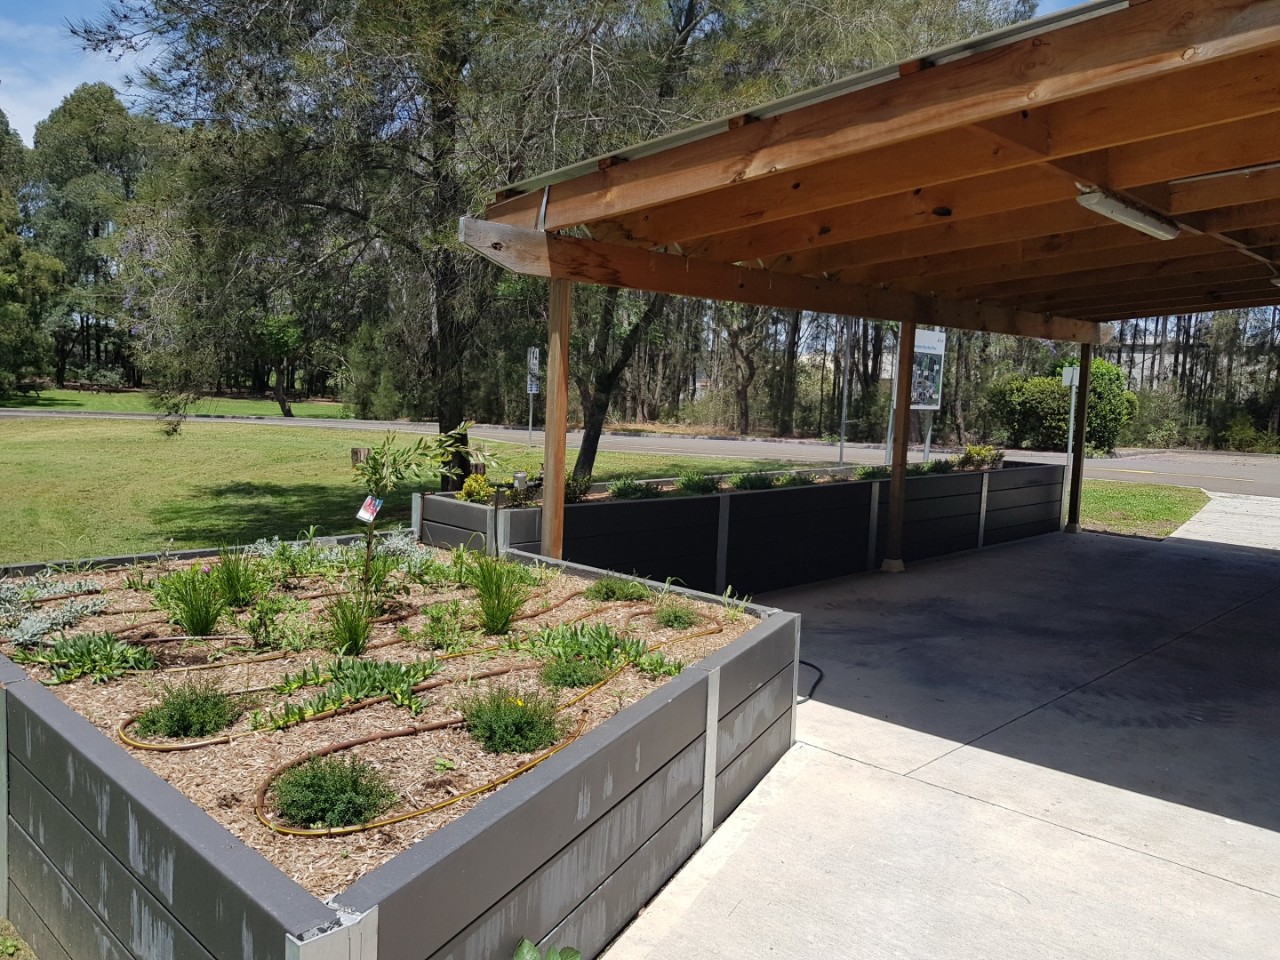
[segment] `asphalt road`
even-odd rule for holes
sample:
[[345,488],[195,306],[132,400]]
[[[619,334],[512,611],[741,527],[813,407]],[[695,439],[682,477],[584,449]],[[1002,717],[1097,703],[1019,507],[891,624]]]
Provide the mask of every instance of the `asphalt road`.
[[[1130,450],[1115,458],[1086,460],[1086,478],[1198,487],[1214,492],[1280,497],[1280,456],[1198,451],[1154,451]],[[837,445],[811,441],[688,437],[664,435],[611,433],[602,438],[600,448],[620,452],[679,454],[734,459],[776,459],[800,462],[837,464],[841,455]],[[280,426],[288,428],[318,428],[378,431],[390,428],[402,434],[437,433],[436,424],[308,418],[195,416],[191,420]],[[0,418],[155,419],[148,414],[0,410]],[[529,435],[526,429],[484,425],[473,428],[473,435],[482,439],[524,443]],[[884,462],[883,446],[846,444],[844,452],[844,463],[877,464]],[[1009,454],[1019,459],[1040,462],[1063,462],[1064,454],[1026,452]],[[580,432],[570,432],[567,445],[572,449],[578,447]],[[543,444],[540,429],[531,434],[535,445]],[[913,449],[911,459],[921,459],[922,451]]]

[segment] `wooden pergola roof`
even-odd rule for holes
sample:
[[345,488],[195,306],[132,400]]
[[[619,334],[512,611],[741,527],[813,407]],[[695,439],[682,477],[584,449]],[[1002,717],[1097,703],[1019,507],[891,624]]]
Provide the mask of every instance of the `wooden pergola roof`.
[[[560,556],[564,468],[569,324],[573,281],[901,322],[887,569],[901,569],[909,379],[915,329],[920,323],[1081,343],[1080,396],[1087,398],[1091,346],[1109,340],[1113,320],[1280,304],[1280,0],[1101,0],[1047,17],[506,188],[480,219],[462,219],[462,242],[514,272],[550,278],[543,554]],[[1078,528],[1081,452],[1074,452],[1067,529]],[[1112,205],[1112,217],[1079,202],[1082,196]],[[1077,406],[1076,433],[1084,436],[1086,403]],[[1166,239],[1134,229],[1135,218]]]
[[[506,188],[481,220],[463,220],[463,241],[519,273],[752,303],[1094,343],[1106,341],[1109,320],[1280,303],[1275,264],[1280,243],[1280,2],[1228,0],[1102,0],[791,98],[773,105]],[[1178,226],[1175,240],[1155,239],[1078,204],[1081,191],[1101,189]]]

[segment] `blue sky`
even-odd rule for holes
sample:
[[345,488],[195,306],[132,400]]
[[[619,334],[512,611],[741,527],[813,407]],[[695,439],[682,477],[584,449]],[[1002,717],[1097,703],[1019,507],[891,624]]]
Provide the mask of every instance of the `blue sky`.
[[[102,80],[115,87],[127,104],[129,100],[122,83],[122,75],[130,68],[106,58],[84,54],[70,36],[66,21],[96,17],[105,7],[103,0],[0,0],[0,107],[27,144],[31,145],[35,124],[46,117],[77,85]],[[1039,11],[1041,15],[1078,4],[1080,0],[1040,0]]]

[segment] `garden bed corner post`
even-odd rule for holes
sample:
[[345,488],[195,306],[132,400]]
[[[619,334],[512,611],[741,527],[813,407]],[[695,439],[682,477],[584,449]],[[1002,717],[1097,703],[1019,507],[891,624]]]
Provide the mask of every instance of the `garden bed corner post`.
[[572,304],[572,284],[568,279],[552,278],[549,282],[548,341],[546,406],[546,419],[544,441],[544,478],[541,535],[541,554],[560,560],[563,548],[565,467],[566,451],[569,345]]
[[1072,452],[1067,524],[1064,533],[1080,533],[1080,515],[1087,414],[1092,355],[1092,346],[1088,341],[1080,343],[1080,369],[1074,430],[1076,443]]

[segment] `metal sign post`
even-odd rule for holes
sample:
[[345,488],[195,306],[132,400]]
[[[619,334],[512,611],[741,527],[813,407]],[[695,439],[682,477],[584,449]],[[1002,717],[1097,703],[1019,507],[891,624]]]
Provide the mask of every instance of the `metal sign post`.
[[540,370],[540,352],[538,346],[530,346],[527,352],[527,387],[529,410],[528,417],[528,444],[533,445],[533,438],[534,396],[540,392],[539,374]]
[[1062,523],[1065,527],[1070,476],[1073,460],[1075,416],[1080,370],[1079,366],[1070,366],[1062,368],[1062,383],[1070,389],[1070,402],[1069,425],[1066,454],[1066,465],[1064,471],[1064,476],[1062,500]]

